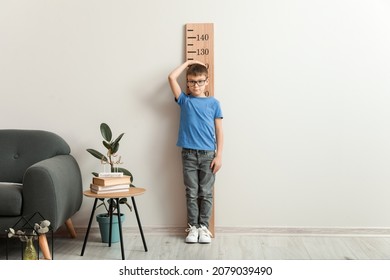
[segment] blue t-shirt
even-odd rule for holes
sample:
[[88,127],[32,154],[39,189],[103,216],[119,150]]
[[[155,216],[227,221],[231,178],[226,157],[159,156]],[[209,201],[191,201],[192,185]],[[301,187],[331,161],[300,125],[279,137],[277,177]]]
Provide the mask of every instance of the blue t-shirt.
[[215,119],[223,117],[219,101],[212,97],[207,97],[205,98],[188,95],[182,92],[178,98],[177,102],[181,109],[180,116],[180,124],[177,145],[184,148],[200,150],[216,150],[215,124]]

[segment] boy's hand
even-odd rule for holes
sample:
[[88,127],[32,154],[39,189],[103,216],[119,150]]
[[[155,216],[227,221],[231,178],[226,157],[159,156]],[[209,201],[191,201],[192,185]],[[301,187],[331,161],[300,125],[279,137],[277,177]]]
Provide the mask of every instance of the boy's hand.
[[218,156],[214,158],[211,164],[211,166],[210,166],[214,174],[215,174],[219,171],[222,166],[222,161],[221,157],[218,157]]
[[196,60],[189,60],[187,61],[188,65],[189,66],[195,64],[199,64],[205,66],[206,66],[206,64],[200,61]]

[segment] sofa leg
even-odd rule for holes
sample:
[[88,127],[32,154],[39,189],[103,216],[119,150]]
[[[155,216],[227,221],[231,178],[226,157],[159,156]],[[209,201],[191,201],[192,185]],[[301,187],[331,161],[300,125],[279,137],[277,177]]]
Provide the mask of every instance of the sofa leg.
[[52,260],[51,254],[50,251],[48,244],[48,242],[47,238],[45,234],[40,234],[38,240],[39,238],[39,246],[42,252],[43,256],[45,260]]
[[76,238],[77,236],[76,232],[73,225],[71,218],[67,219],[69,220],[66,220],[65,224],[69,233],[72,238]]

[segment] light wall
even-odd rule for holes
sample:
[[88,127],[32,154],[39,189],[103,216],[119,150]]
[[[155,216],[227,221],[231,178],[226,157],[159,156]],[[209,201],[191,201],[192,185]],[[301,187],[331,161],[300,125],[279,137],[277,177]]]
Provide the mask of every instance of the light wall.
[[[300,0],[253,1],[200,0],[196,1],[170,0],[160,1],[150,0],[134,1],[70,0],[56,1],[6,0],[0,2],[0,60],[1,128],[45,129],[58,133],[69,143],[82,171],[85,188],[89,186],[92,171],[99,169],[99,163],[86,152],[87,148],[101,149],[100,122],[106,122],[112,127],[114,134],[125,133],[120,151],[125,166],[133,172],[136,186],[147,188],[146,194],[137,199],[143,226],[172,227],[186,225],[184,189],[182,183],[180,150],[175,146],[179,113],[167,83],[167,74],[184,60],[184,27],[186,23],[214,23],[215,41],[215,95],[221,102],[224,115],[225,146],[223,166],[216,180],[216,226],[228,227],[390,227],[390,16],[389,1],[339,0],[322,1]],[[93,201],[85,197],[81,211],[73,219],[76,227],[86,227]],[[128,216],[125,226],[135,226],[134,216]]]

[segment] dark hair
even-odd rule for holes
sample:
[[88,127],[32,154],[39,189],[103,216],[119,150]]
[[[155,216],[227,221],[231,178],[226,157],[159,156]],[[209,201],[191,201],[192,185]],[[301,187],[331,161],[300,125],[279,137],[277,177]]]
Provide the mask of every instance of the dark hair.
[[193,64],[189,66],[187,70],[187,76],[191,75],[192,76],[196,76],[205,75],[207,79],[208,75],[208,70],[205,65],[199,64]]

